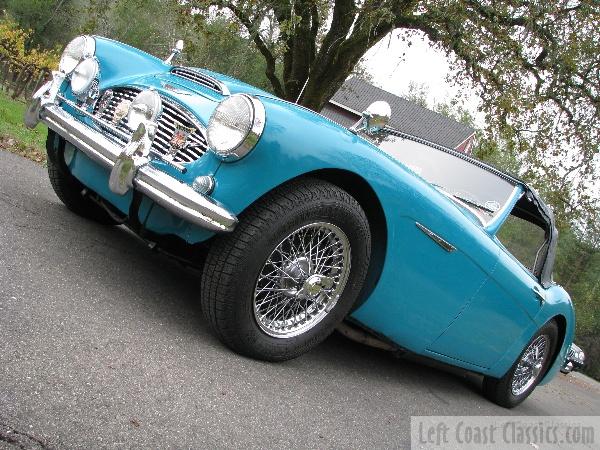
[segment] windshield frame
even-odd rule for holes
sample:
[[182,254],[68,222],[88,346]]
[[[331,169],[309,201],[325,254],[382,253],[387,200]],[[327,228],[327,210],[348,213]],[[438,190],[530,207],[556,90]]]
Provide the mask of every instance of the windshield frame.
[[380,150],[388,154],[398,162],[413,172],[409,166],[403,160],[386,149],[382,147],[384,139],[391,135],[398,138],[408,140],[427,147],[434,150],[440,151],[454,157],[460,159],[478,169],[497,177],[504,182],[509,184],[513,187],[500,206],[500,208],[492,213],[488,212],[489,215],[483,214],[484,209],[481,209],[467,201],[460,201],[463,200],[445,187],[436,185],[433,181],[419,174],[415,174],[432,186],[457,207],[475,218],[480,225],[485,229],[493,227],[503,220],[507,209],[510,211],[510,205],[514,202],[518,192],[522,192],[522,188],[518,187],[524,183],[515,177],[505,173],[492,166],[466,154],[421,138],[387,127],[374,135],[359,133],[363,138]]

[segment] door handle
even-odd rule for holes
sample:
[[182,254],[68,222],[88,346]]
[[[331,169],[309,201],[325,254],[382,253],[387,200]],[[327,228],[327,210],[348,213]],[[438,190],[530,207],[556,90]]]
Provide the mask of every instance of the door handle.
[[543,305],[546,299],[545,296],[545,292],[537,285],[533,287],[533,290],[535,295],[538,299],[540,301],[540,305]]

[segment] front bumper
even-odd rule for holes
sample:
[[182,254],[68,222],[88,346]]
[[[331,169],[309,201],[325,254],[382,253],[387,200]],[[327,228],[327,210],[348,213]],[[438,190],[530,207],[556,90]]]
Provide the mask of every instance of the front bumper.
[[[191,223],[212,231],[221,232],[228,232],[233,230],[238,222],[236,216],[215,202],[209,197],[198,192],[188,185],[181,182],[148,164],[142,164],[135,172],[131,181],[132,187],[145,195],[175,215]],[[79,121],[53,102],[44,102],[39,105],[39,111],[35,111],[36,116],[50,128],[98,163],[112,170],[124,153],[124,148],[93,128]]]
[[567,353],[567,356],[563,365],[560,369],[562,373],[567,374],[573,371],[578,371],[584,366],[585,362],[585,355],[583,351],[577,345],[573,343],[570,347]]

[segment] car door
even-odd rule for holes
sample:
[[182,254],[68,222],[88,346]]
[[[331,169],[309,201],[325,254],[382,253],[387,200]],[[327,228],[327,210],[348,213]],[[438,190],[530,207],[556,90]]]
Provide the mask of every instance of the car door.
[[489,368],[496,362],[533,322],[544,301],[545,290],[534,273],[540,264],[539,259],[547,238],[547,233],[539,224],[523,218],[522,205],[526,198],[518,203],[496,234],[490,237],[500,248],[497,266],[482,288],[460,315],[433,343],[427,350],[485,368]]
[[423,352],[458,317],[486,283],[497,264],[500,249],[483,227],[483,223],[492,219],[504,204],[510,201],[515,191],[514,183],[450,150],[417,142],[402,136],[387,135],[377,143],[381,149],[400,162],[408,169],[405,177],[398,179],[397,189],[386,209],[389,217],[389,243],[384,271],[376,289],[365,304],[353,313],[353,317],[369,328],[404,347],[416,352]]

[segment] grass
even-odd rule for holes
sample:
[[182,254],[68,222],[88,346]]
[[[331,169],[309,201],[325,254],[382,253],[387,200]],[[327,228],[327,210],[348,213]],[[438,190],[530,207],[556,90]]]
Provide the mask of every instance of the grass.
[[45,143],[47,132],[47,128],[41,124],[37,126],[33,131],[26,128],[23,122],[23,117],[27,105],[23,102],[14,100],[5,92],[0,89],[0,149],[12,152],[28,158],[40,163],[45,163],[46,159]]

